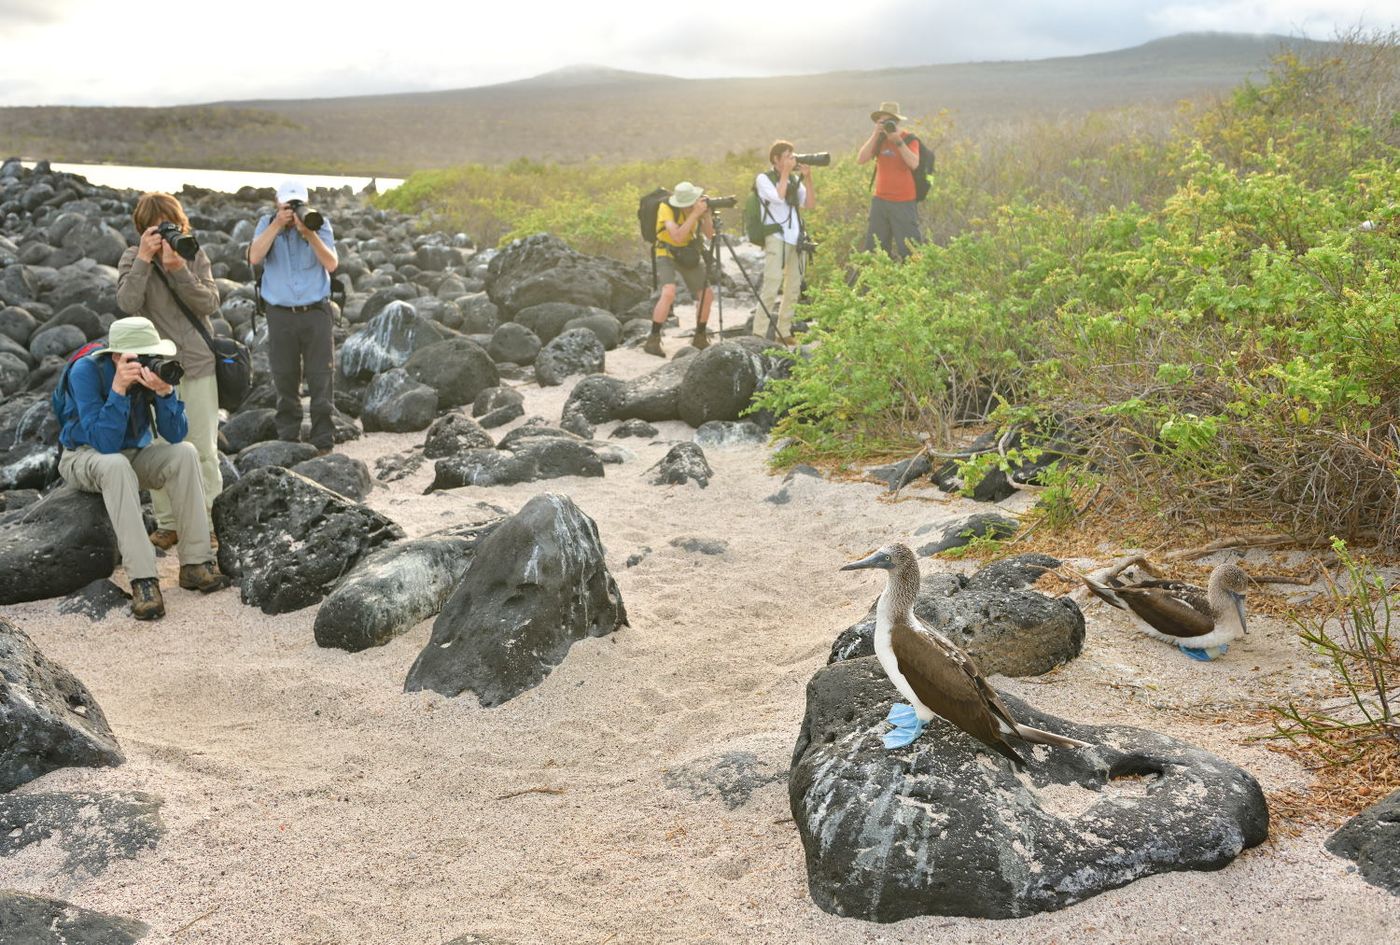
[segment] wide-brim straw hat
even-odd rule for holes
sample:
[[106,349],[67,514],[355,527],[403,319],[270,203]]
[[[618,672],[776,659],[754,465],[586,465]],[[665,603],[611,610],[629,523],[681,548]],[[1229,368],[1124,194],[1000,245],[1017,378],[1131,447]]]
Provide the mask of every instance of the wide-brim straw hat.
[[703,194],[704,189],[688,181],[682,181],[676,185],[668,202],[675,208],[682,209],[693,206]]
[[880,121],[883,115],[899,121],[904,121],[909,119],[899,112],[899,103],[886,101],[880,104],[879,108],[871,112],[871,121]]
[[172,340],[162,338],[151,321],[143,317],[128,317],[113,321],[109,329],[107,350],[114,353],[124,353],[140,355],[152,354],[166,356],[174,356],[177,351],[176,343]]

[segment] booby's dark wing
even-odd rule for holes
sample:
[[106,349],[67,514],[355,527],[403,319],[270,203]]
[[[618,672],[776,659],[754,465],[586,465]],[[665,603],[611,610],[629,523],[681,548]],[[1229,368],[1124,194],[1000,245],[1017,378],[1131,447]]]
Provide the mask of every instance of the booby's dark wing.
[[913,626],[903,619],[895,619],[891,629],[891,645],[900,671],[923,704],[981,742],[1019,765],[1025,765],[1025,760],[1004,740],[1004,727],[1015,731],[1014,720],[969,657],[936,636]]
[[1160,632],[1169,636],[1186,639],[1207,635],[1215,629],[1215,622],[1205,592],[1196,586],[1174,582],[1145,582],[1138,585],[1116,589],[1116,593],[1136,616]]

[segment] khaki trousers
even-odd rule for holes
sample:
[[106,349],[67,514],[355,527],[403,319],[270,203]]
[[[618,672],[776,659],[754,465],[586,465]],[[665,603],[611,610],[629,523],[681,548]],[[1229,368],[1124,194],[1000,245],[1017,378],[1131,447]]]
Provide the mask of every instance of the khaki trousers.
[[[213,500],[223,491],[217,445],[219,415],[217,381],[213,374],[196,380],[184,379],[176,388],[177,395],[184,405],[188,424],[188,431],[184,441],[192,444],[198,453],[205,500],[206,512],[212,509]],[[158,528],[177,531],[172,503],[163,489],[151,493],[152,506]]]
[[786,243],[780,234],[774,233],[767,236],[765,242],[765,264],[760,296],[763,305],[755,311],[753,333],[760,337],[766,337],[770,320],[764,309],[773,314],[780,285],[782,289],[782,302],[777,314],[777,333],[778,338],[791,336],[793,313],[800,294],[802,276],[800,254],[794,245]]
[[176,526],[180,536],[177,551],[181,565],[206,563],[215,560],[209,540],[209,524],[201,480],[198,453],[190,443],[154,443],[144,448],[103,455],[88,445],[63,453],[58,470],[66,482],[79,490],[101,494],[118,541],[123,564],[131,580],[157,577],[155,550],[147,537],[139,496],[139,489],[164,489],[174,505]]

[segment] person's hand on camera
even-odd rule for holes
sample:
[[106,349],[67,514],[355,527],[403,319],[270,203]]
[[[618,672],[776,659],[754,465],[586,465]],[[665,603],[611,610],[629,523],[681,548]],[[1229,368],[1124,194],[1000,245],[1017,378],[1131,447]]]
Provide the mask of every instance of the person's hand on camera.
[[274,216],[271,225],[279,230],[283,230],[293,225],[296,220],[296,216],[290,206],[282,205],[278,210]]
[[184,268],[186,264],[184,259],[162,237],[161,242],[161,264],[163,269],[168,272],[174,271]]
[[694,205],[697,217],[706,215],[711,213],[707,197],[700,196]]
[[798,165],[795,155],[790,151],[788,151],[779,156],[777,168],[780,174],[790,174]]
[[168,395],[174,390],[173,386],[163,381],[153,372],[137,362],[140,372],[139,383],[151,390],[157,395],[163,397]]
[[143,368],[136,359],[136,355],[123,353],[116,356],[116,372],[112,384],[112,389],[119,394],[126,395],[132,383],[140,383]]
[[307,238],[314,232],[306,226],[300,217],[293,213],[290,219],[296,230],[303,238]]
[[810,165],[800,164],[796,167],[804,180],[810,181],[812,173],[812,168]]
[[141,236],[138,245],[138,258],[148,263],[152,262],[165,245],[165,241],[159,234],[158,226],[153,225],[145,230]]

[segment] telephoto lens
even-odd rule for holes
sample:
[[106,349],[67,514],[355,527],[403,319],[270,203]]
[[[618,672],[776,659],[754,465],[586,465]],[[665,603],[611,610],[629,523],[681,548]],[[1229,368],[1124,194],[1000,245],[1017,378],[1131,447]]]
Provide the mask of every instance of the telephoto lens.
[[193,261],[198,253],[200,244],[192,234],[184,233],[178,225],[168,222],[164,222],[158,225],[158,233],[171,247],[178,254],[187,261]]
[[318,211],[299,200],[294,200],[287,203],[299,220],[310,230],[319,230],[324,224],[324,216]]
[[185,373],[183,367],[179,361],[172,358],[156,355],[142,355],[136,360],[153,373],[163,382],[173,386],[178,384]]
[[720,197],[706,197],[710,209],[721,209],[732,208],[737,205],[737,196],[732,195]]
[[887,134],[894,134],[897,128],[897,123],[893,120],[888,119],[882,122],[882,127]]
[[818,152],[820,153],[795,154],[794,158],[797,164],[815,167],[825,167],[830,165],[831,161],[831,156],[829,152]]

